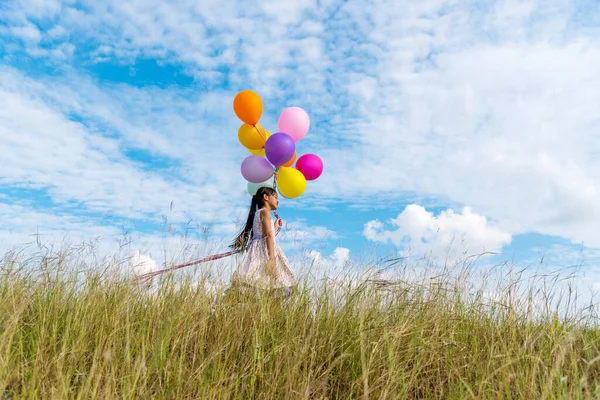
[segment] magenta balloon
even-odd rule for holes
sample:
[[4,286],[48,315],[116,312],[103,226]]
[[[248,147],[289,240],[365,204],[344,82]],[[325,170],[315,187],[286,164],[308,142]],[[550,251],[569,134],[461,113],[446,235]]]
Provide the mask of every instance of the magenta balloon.
[[295,143],[293,139],[285,133],[279,132],[270,136],[265,143],[265,149],[266,157],[270,163],[276,166],[281,166],[291,160],[294,155],[295,149]]
[[300,171],[304,176],[309,181],[317,179],[322,174],[323,170],[323,162],[317,155],[313,154],[305,154],[300,157],[296,162],[296,169]]
[[242,162],[241,167],[241,172],[243,177],[248,181],[252,183],[260,183],[265,181],[272,177],[274,173],[273,167],[268,160],[260,156],[253,155],[248,157]]

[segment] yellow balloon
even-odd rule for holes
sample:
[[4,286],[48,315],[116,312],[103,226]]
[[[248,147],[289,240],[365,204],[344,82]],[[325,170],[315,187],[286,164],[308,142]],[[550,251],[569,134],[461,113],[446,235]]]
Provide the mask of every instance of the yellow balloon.
[[249,153],[253,155],[257,155],[263,157],[267,156],[264,148],[261,149],[256,150],[250,149],[248,149]]
[[[248,149],[249,153],[253,155],[256,155],[264,157],[266,156],[265,147],[258,149]],[[266,139],[268,139],[270,137],[271,133],[265,130],[266,135]]]
[[303,194],[307,186],[307,182],[303,174],[295,168],[287,167],[281,167],[276,175],[277,187],[282,195],[287,198],[296,198]]
[[258,150],[264,148],[267,138],[266,131],[263,127],[258,124],[254,126],[247,124],[242,124],[238,131],[238,138],[241,144],[248,149],[253,150]]

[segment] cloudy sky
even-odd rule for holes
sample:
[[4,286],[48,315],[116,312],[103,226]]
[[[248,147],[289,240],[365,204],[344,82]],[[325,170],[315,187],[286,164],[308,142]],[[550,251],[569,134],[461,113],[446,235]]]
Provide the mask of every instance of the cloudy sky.
[[193,241],[206,235],[225,242],[232,237],[250,202],[239,166],[248,153],[237,141],[238,121],[231,106],[236,93],[247,88],[258,92],[266,106],[260,124],[275,133],[278,114],[289,105],[305,108],[311,119],[311,129],[298,146],[299,154],[316,153],[324,160],[325,172],[298,200],[282,200],[281,214],[289,226],[283,242],[289,254],[308,251],[334,264],[376,250],[380,254],[432,254],[440,260],[493,250],[492,261],[539,262],[541,255],[559,266],[584,261],[589,275],[599,277],[600,221],[600,10],[595,2],[582,0],[410,1],[265,0],[260,2],[237,1],[89,0],[6,0],[0,3],[0,230],[1,250],[29,242],[38,235],[47,241],[103,239],[106,252],[124,235],[130,235],[134,247],[144,252],[161,247],[166,236],[188,235]]

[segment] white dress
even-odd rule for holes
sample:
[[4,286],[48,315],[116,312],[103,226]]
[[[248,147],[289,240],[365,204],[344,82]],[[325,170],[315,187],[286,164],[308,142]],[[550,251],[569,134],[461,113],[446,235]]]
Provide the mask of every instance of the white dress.
[[275,274],[275,278],[270,278],[267,274],[267,265],[269,258],[268,253],[267,242],[263,230],[261,218],[261,210],[258,210],[255,215],[252,230],[253,236],[248,245],[244,254],[244,258],[238,267],[232,278],[232,283],[244,286],[249,286],[258,289],[289,289],[297,284],[297,280],[291,268],[289,261],[274,238]]

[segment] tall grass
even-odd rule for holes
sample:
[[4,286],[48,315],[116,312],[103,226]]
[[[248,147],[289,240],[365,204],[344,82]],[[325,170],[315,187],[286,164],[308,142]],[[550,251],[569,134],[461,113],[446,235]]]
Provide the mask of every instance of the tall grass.
[[600,335],[593,313],[583,314],[578,310],[560,315],[555,308],[538,306],[551,298],[535,291],[522,291],[520,304],[509,300],[519,281],[499,279],[495,297],[486,289],[465,290],[464,279],[449,279],[464,274],[447,271],[435,279],[401,279],[410,272],[401,271],[394,280],[366,278],[340,285],[300,286],[290,299],[219,291],[217,299],[195,280],[166,278],[154,293],[123,279],[110,279],[96,272],[78,273],[75,265],[65,269],[66,259],[58,257],[31,259],[24,263],[37,268],[36,274],[23,273],[23,263],[8,257],[3,264],[0,286],[0,394],[5,398],[117,398],[296,399],[503,398],[507,399],[590,398],[600,397]]

